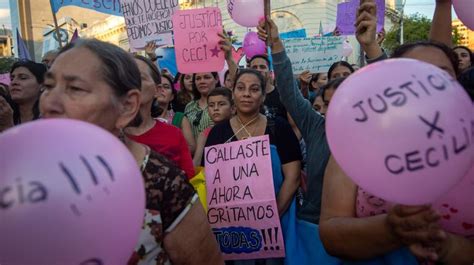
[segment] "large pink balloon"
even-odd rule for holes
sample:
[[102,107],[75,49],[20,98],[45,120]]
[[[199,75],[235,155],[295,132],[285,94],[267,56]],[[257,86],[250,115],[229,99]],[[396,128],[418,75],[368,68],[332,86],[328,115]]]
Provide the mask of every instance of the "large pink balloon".
[[418,205],[433,202],[460,181],[470,167],[474,157],[473,133],[471,124],[474,120],[471,101],[462,87],[448,73],[433,65],[410,59],[391,59],[367,66],[350,76],[338,89],[332,99],[328,110],[326,127],[329,145],[333,155],[341,167],[354,182],[368,192],[388,201],[410,205]]
[[266,46],[265,42],[264,42],[258,38],[258,34],[255,32],[248,32],[245,36],[244,38],[243,47],[242,47],[245,54],[248,59],[249,59],[257,55],[261,55],[266,53]]
[[264,0],[227,0],[227,7],[230,17],[238,24],[245,27],[254,27],[258,26],[260,19],[264,18]]
[[474,188],[474,163],[467,175],[463,178],[461,182],[435,203],[433,207],[440,213],[442,217],[440,221],[441,225],[446,231],[474,239],[474,198],[473,194]]
[[135,159],[117,138],[100,128],[85,122],[61,119],[35,121],[11,129],[0,135],[0,264],[58,264],[69,265],[92,264],[125,264],[131,255],[138,240],[144,216],[145,200],[143,181]]
[[474,1],[472,0],[453,0],[453,5],[455,10],[458,17],[463,23],[466,26],[472,30],[474,30],[474,15],[473,17],[474,11]]

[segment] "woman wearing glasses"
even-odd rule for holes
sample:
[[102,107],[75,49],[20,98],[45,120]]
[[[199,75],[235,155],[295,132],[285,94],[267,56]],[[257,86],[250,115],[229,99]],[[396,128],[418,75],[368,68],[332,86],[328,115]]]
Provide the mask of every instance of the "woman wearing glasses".
[[195,139],[193,135],[191,125],[189,121],[182,112],[175,112],[172,105],[177,97],[177,91],[173,88],[173,84],[171,76],[163,73],[161,80],[161,84],[158,89],[156,94],[155,103],[159,106],[156,108],[152,108],[152,116],[157,119],[161,121],[179,128],[182,132],[186,140],[189,149],[191,154],[195,153],[196,144]]
[[185,115],[190,122],[194,138],[196,139],[203,130],[212,125],[212,121],[209,115],[207,108],[207,97],[209,92],[216,87],[220,86],[220,84],[217,72],[209,72],[205,73],[195,73],[193,76],[193,90],[194,100],[187,105],[185,109]]

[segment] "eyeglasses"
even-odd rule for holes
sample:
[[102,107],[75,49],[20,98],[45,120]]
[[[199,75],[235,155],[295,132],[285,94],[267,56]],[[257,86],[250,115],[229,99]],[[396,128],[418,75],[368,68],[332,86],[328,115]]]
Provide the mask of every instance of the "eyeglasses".
[[205,111],[201,110],[197,113],[196,118],[193,122],[193,124],[195,127],[199,126],[200,122],[202,118],[203,114],[203,112]]

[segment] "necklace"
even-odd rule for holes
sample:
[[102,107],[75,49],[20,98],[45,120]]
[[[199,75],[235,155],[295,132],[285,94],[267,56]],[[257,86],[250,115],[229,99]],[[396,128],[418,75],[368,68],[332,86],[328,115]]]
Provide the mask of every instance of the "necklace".
[[241,127],[237,133],[236,133],[237,135],[240,131],[245,130],[245,132],[249,136],[241,138],[244,140],[249,138],[255,135],[255,130],[256,132],[257,127],[255,127],[252,134],[247,130],[247,126],[248,126],[258,119],[260,118],[260,114],[257,114],[256,117],[255,117],[248,122],[244,125],[242,121],[241,120],[238,115],[236,115],[237,119],[241,125]]

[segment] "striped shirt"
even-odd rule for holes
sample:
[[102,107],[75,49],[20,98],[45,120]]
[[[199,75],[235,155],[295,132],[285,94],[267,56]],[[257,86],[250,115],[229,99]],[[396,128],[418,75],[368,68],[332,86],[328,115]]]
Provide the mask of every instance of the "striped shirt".
[[203,131],[208,127],[212,125],[213,125],[213,123],[209,115],[207,108],[207,106],[204,110],[199,107],[198,100],[194,100],[196,101],[191,101],[186,107],[184,112],[189,121],[190,122],[194,138],[196,139],[200,134]]

